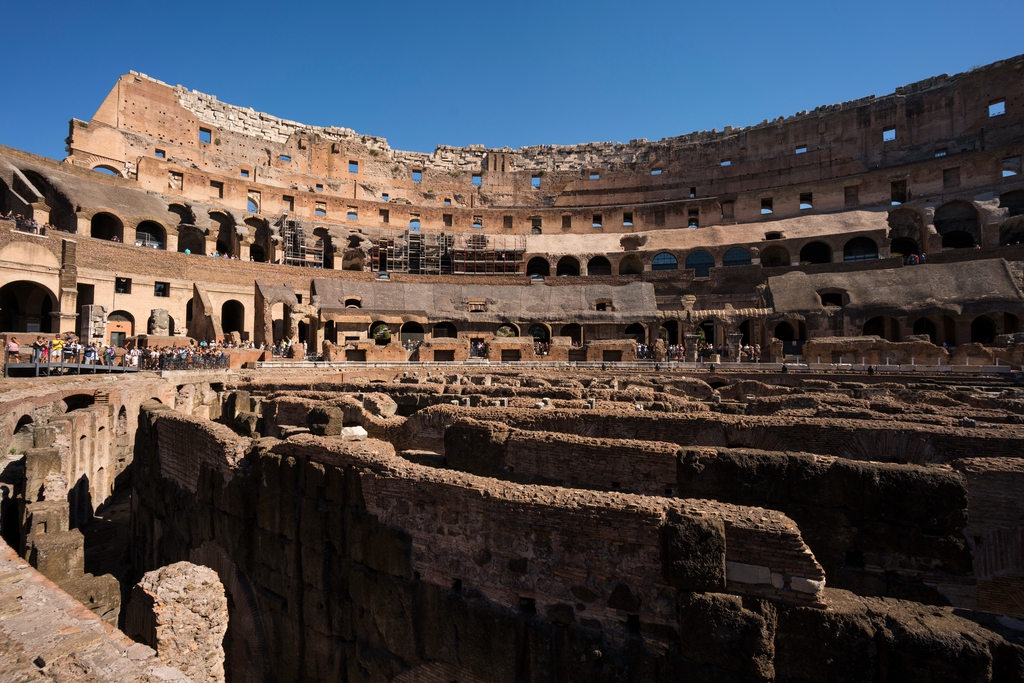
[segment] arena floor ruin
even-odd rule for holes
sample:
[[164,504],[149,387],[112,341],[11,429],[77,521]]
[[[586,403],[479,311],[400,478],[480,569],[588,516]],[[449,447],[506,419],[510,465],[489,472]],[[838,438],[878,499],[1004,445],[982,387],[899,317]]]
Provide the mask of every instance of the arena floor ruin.
[[[853,373],[704,373],[489,369],[436,366],[412,370],[234,371],[8,380],[0,400],[12,434],[3,478],[5,543],[23,552],[46,579],[11,554],[0,559],[0,647],[7,653],[0,680],[163,680],[153,650],[130,658],[132,642],[115,630],[132,586],[144,573],[183,560],[215,569],[223,584],[230,616],[224,646],[226,679],[234,681],[954,681],[1016,681],[1024,678],[1024,567],[1020,552],[1024,389],[1008,377],[924,375],[905,382]],[[61,588],[102,617],[83,625]]]

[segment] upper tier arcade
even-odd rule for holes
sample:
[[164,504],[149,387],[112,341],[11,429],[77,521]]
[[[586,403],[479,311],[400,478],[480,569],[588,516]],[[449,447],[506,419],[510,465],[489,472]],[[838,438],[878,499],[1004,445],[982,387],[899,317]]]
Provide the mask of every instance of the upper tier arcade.
[[893,94],[830,105],[746,127],[700,132],[660,140],[494,149],[440,146],[431,154],[392,150],[384,139],[342,128],[309,126],[218,101],[214,96],[166,84],[134,71],[120,78],[90,121],[72,120],[68,139],[69,163],[90,168],[100,168],[137,181],[139,188],[192,201],[222,203],[227,208],[270,216],[288,213],[303,219],[346,222],[360,227],[462,231],[521,234],[628,232],[768,221],[810,213],[835,212],[958,193],[976,194],[996,189],[1007,173],[1020,172],[1021,145],[1024,140],[1024,54],[953,76],[941,75],[897,89]]

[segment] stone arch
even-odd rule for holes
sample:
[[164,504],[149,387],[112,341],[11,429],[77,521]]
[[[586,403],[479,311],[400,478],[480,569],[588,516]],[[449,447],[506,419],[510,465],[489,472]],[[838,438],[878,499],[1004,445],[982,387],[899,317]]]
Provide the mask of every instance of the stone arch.
[[751,256],[747,249],[740,247],[734,247],[725,252],[722,263],[723,267],[740,266],[751,265]]
[[900,325],[898,320],[894,318],[886,316],[877,316],[866,321],[863,327],[863,334],[866,336],[877,336],[892,342],[900,342],[901,338]]
[[844,246],[844,262],[853,262],[875,260],[878,258],[878,247],[874,240],[864,236],[850,239]]
[[806,244],[802,247],[799,256],[800,264],[817,264],[830,263],[832,260],[832,249],[827,243],[819,241],[814,241]]
[[221,320],[222,330],[225,336],[233,332],[237,332],[241,334],[244,330],[245,322],[245,305],[235,299],[231,299],[224,302],[221,308]]
[[108,212],[100,212],[93,215],[90,221],[90,236],[94,238],[110,241],[116,237],[117,241],[123,241],[124,233],[124,227],[123,222],[120,218],[113,214]]
[[250,249],[250,260],[257,262],[273,262],[273,246],[270,228],[268,221],[257,217],[248,217],[244,222],[251,232],[253,239]]
[[0,331],[26,333],[52,333],[53,329],[51,314],[59,310],[57,298],[47,287],[30,281],[18,280],[0,287]]
[[653,257],[651,264],[651,271],[678,270],[678,260],[674,255],[668,252],[660,252]]
[[573,345],[578,346],[582,345],[583,341],[583,329],[581,325],[577,323],[571,323],[562,326],[558,336],[569,337]]
[[574,257],[566,255],[562,257],[558,262],[556,266],[556,276],[580,276],[580,262]]
[[971,248],[981,243],[981,232],[979,215],[977,210],[971,202],[957,200],[940,206],[935,212],[934,223],[936,230],[942,237],[942,248]]
[[122,171],[109,164],[104,163],[100,163],[91,167],[91,170],[99,172],[107,175],[111,175],[119,177],[125,177]]
[[313,236],[317,239],[318,245],[322,247],[322,264],[325,269],[334,269],[334,250],[332,237],[326,227],[318,227],[313,230]]
[[166,239],[167,231],[160,223],[150,220],[140,222],[136,229],[136,235],[135,246],[138,246],[162,250],[166,249]]
[[402,343],[423,341],[425,337],[423,326],[419,323],[414,321],[410,321],[402,324],[400,332],[400,339]]
[[546,343],[550,342],[551,333],[550,326],[545,323],[533,323],[527,331],[528,336],[533,337],[535,341],[542,343]]
[[1000,199],[999,207],[1008,209],[1008,216],[1012,217],[1024,215],[1024,189],[1020,190],[1016,190],[1001,194]]
[[495,337],[499,338],[520,337],[520,330],[518,325],[506,322],[498,326],[495,333]]
[[646,343],[647,339],[647,331],[644,325],[640,323],[634,323],[625,327],[622,338],[633,339],[638,343]]
[[108,328],[108,332],[114,332],[121,331],[125,333],[125,336],[131,336],[135,334],[135,318],[130,312],[123,310],[114,310],[107,316]]
[[535,275],[545,277],[550,275],[550,265],[546,258],[538,256],[530,259],[527,264],[526,274],[531,276]]
[[195,215],[191,208],[183,204],[173,203],[168,205],[168,211],[178,217],[178,225],[196,225],[196,220]]
[[637,255],[633,254],[629,254],[622,259],[618,265],[618,270],[620,275],[633,275],[642,273],[644,269],[643,263]]
[[921,245],[925,243],[924,234],[924,219],[918,211],[908,208],[898,208],[889,212],[887,220],[889,227],[890,253],[908,255],[921,253]]
[[593,276],[603,276],[612,274],[612,268],[608,259],[603,256],[595,256],[588,261],[587,268],[587,274]]
[[178,252],[199,255],[205,255],[206,251],[206,243],[205,236],[202,230],[194,226],[183,226],[178,227]]
[[232,257],[237,257],[239,254],[239,241],[234,220],[230,215],[221,211],[209,211],[209,217],[217,226],[216,251],[221,254],[227,254]]
[[913,335],[928,335],[929,339],[933,344],[936,343],[937,337],[937,328],[934,321],[926,317],[921,317],[914,322],[913,327]]
[[715,266],[715,262],[714,257],[708,252],[703,250],[699,250],[690,253],[685,260],[685,268],[695,272],[695,277],[709,277],[710,269]]
[[990,316],[986,315],[979,315],[971,323],[971,343],[989,344],[993,344],[996,334],[996,324]]
[[791,265],[791,258],[788,249],[780,245],[773,245],[763,250],[761,254],[760,261],[762,267],[785,267]]

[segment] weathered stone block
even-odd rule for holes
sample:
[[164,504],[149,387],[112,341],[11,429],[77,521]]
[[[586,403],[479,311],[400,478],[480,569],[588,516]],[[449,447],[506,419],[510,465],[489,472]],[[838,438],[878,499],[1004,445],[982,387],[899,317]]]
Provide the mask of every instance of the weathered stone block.
[[509,437],[509,427],[500,423],[487,423],[468,420],[459,420],[445,430],[445,458],[449,467],[471,473],[494,476],[504,468],[507,441]]
[[684,591],[706,591],[725,590],[725,531],[722,519],[682,515],[675,511],[671,511],[662,529],[662,559],[665,578],[670,585]]
[[764,602],[751,603],[749,609],[738,596],[708,593],[691,593],[682,595],[679,602],[680,618],[680,632],[687,634],[682,640],[682,654],[690,660],[759,679],[774,679],[774,642],[776,619],[773,608]]

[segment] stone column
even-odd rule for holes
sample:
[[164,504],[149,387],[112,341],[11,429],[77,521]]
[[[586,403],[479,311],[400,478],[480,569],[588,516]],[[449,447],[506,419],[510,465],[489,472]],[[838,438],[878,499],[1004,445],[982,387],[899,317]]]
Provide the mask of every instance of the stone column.
[[196,683],[223,683],[225,679],[223,641],[228,625],[227,600],[222,583],[212,569],[187,562],[179,562],[145,574],[142,580],[133,588],[126,616],[126,632],[132,638],[153,647],[166,664],[178,669]]
[[733,332],[726,334],[728,347],[730,350],[730,360],[734,362],[740,362],[740,348],[743,335],[738,332]]
[[686,361],[691,362],[696,362],[697,358],[697,345],[700,337],[696,334],[685,334],[685,343],[686,347],[685,354]]

